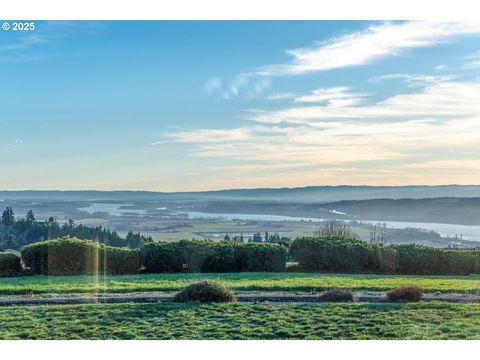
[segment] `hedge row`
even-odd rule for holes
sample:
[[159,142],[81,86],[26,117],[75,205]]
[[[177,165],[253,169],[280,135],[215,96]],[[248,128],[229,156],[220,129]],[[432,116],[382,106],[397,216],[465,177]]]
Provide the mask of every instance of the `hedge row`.
[[356,272],[369,270],[372,266],[372,258],[371,256],[373,248],[365,242],[355,239],[333,238],[316,238],[307,237],[295,239],[290,248],[290,254],[294,259],[298,261],[301,268],[306,270],[315,271],[338,272]]
[[301,269],[311,271],[342,272],[372,272],[392,274],[431,275],[464,275],[480,273],[480,252],[472,250],[448,250],[416,245],[404,245],[374,246],[359,240],[353,239],[319,238],[301,238],[294,241],[290,249],[290,254],[299,264]]
[[111,247],[86,240],[81,240],[74,238],[61,238],[63,239],[52,240],[36,243],[25,246],[22,250],[22,257],[26,266],[30,268],[33,274],[52,275],[62,275],[95,274],[101,273],[110,274],[132,274],[138,272],[141,266],[141,257],[139,251],[125,248]]
[[287,250],[281,245],[252,243],[247,244],[223,241],[219,242],[200,240],[184,240],[177,242],[164,242],[148,244],[142,249],[143,259],[146,272],[159,273],[173,273],[185,271],[194,272],[277,272],[285,271],[287,256]]
[[[64,238],[27,245],[22,250],[22,258],[33,274],[56,275],[95,274],[99,273],[112,274],[135,274],[141,270],[152,273],[202,272],[278,272],[285,271],[287,252],[285,248],[275,244],[220,242],[197,240],[174,242],[162,242],[149,244],[140,250],[105,246],[89,241],[72,238]],[[307,271],[340,272],[350,273],[361,272],[369,272],[393,274],[430,275],[462,275],[480,273],[480,252],[469,250],[447,250],[415,245],[402,245],[374,246],[355,239],[323,238],[299,238],[290,246],[290,256],[299,263],[300,268]],[[19,274],[23,271],[19,258],[12,254],[0,254],[0,276],[10,276]]]
[[91,241],[72,238],[63,238],[26,245],[22,250],[22,258],[33,274],[58,275],[95,274],[99,273],[110,274],[136,274],[143,266],[145,272],[157,273],[196,272],[215,272],[268,271],[272,272],[285,271],[287,252],[282,246],[270,244],[242,244],[231,242],[220,242],[196,240],[175,242],[161,242],[147,245],[141,250],[105,246]]
[[11,276],[16,276],[21,274],[23,270],[22,267],[20,258],[15,255],[11,253],[5,253],[1,252],[0,255],[0,276],[4,277]]

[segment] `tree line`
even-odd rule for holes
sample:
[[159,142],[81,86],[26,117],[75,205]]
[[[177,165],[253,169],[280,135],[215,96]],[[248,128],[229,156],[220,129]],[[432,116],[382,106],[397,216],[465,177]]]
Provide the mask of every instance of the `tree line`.
[[12,207],[8,206],[2,213],[0,220],[0,250],[5,249],[18,249],[25,245],[41,241],[69,236],[84,240],[89,239],[102,244],[119,247],[140,248],[153,241],[151,237],[130,231],[125,238],[121,237],[118,233],[100,226],[91,227],[76,223],[70,219],[62,224],[58,222],[55,217],[50,217],[44,221],[37,220],[33,211],[29,210],[25,216],[20,219],[16,219]]
[[231,241],[243,243],[273,243],[271,244],[282,243],[288,244],[291,242],[291,238],[283,236],[281,236],[277,233],[273,234],[269,234],[267,230],[263,237],[260,232],[254,232],[252,236],[246,237],[241,233],[240,235],[230,236],[227,232],[224,237],[224,241]]

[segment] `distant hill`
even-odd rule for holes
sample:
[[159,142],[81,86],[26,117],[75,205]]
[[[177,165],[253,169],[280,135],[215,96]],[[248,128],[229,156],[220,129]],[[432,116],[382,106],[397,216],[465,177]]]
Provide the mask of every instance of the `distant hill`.
[[297,188],[273,188],[239,189],[198,192],[169,192],[127,191],[38,191],[34,190],[24,191],[0,191],[0,199],[31,199],[54,200],[83,201],[101,200],[132,201],[173,199],[200,200],[259,200],[302,203],[327,203],[348,200],[393,199],[414,199],[448,197],[480,197],[480,185],[442,185],[440,186],[313,186]]

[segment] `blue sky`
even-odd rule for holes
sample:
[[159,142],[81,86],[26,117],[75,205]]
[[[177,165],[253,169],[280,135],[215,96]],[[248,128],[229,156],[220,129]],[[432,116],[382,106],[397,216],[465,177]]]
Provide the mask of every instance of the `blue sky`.
[[0,189],[122,189],[178,191],[238,188],[354,184],[384,185],[478,183],[480,173],[480,24],[463,22],[351,22],[347,21],[289,22],[37,22],[34,32],[1,31],[0,36],[0,170]]

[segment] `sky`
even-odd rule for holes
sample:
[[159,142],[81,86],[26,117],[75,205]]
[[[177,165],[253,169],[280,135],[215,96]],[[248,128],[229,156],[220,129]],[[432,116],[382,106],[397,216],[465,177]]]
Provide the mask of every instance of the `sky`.
[[128,21],[100,22],[35,22],[35,31],[0,31],[0,190],[61,189],[184,191],[266,187],[292,187],[322,185],[407,185],[480,184],[480,23],[462,22],[359,21],[273,22],[166,22]]

